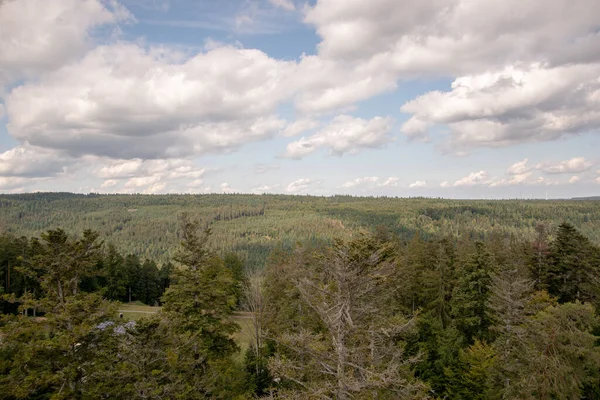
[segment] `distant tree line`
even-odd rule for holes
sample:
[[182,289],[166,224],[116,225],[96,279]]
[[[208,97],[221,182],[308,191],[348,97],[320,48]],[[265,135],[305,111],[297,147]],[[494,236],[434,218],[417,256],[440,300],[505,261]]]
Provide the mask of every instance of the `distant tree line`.
[[458,200],[418,198],[331,196],[254,195],[232,194],[186,195],[116,195],[57,193],[29,193],[24,194],[0,195],[0,233],[11,234],[17,237],[39,237],[42,232],[60,227],[69,235],[78,235],[87,228],[98,232],[100,239],[113,244],[121,255],[135,254],[142,260],[152,260],[160,266],[173,260],[180,239],[176,215],[180,212],[192,213],[200,220],[201,228],[211,227],[212,234],[207,245],[221,256],[232,252],[238,254],[249,267],[263,267],[273,249],[281,244],[291,251],[299,242],[306,245],[329,244],[336,238],[347,238],[350,232],[359,229],[373,230],[377,225],[383,225],[402,240],[410,240],[417,231],[422,238],[466,236],[472,240],[486,240],[491,235],[512,235],[517,238],[532,241],[536,234],[535,227],[539,222],[545,224],[553,234],[561,221],[569,222],[596,244],[600,245],[600,201],[486,200]]

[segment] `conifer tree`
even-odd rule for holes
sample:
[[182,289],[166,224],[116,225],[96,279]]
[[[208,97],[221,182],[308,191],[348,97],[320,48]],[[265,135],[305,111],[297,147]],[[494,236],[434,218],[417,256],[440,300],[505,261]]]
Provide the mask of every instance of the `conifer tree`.
[[552,242],[548,260],[547,283],[549,292],[558,297],[559,302],[584,301],[594,301],[600,297],[600,282],[598,278],[600,271],[600,250],[591,244],[589,240],[568,223],[562,223],[558,229],[556,239]]
[[600,349],[595,344],[598,339],[592,332],[599,322],[591,304],[571,303],[548,306],[527,321],[527,331],[528,365],[522,369],[520,375],[527,390],[526,394],[531,398],[541,399],[539,400],[560,399],[570,400],[581,399],[584,395],[583,389],[592,382],[597,384],[600,368]]
[[126,294],[126,287],[127,283],[126,278],[126,272],[123,258],[117,251],[114,245],[109,244],[106,256],[103,261],[105,286],[106,286],[105,293],[106,298],[113,300],[118,300],[124,298]]
[[490,293],[490,275],[493,268],[490,256],[482,242],[476,242],[475,251],[457,272],[458,276],[456,288],[455,286],[451,303],[452,307],[452,315],[457,328],[464,336],[466,343],[473,343],[475,339],[484,340],[488,338],[488,328],[491,323],[488,311],[488,300]]
[[5,316],[3,321],[2,340],[0,347],[0,357],[3,361],[0,383],[4,392],[17,398],[50,397],[58,399],[83,398],[88,390],[96,367],[96,356],[102,337],[97,325],[114,317],[114,308],[97,293],[87,293],[80,291],[80,282],[88,275],[100,256],[100,245],[97,240],[99,234],[85,230],[82,238],[76,241],[69,238],[62,229],[48,231],[42,234],[42,240],[35,245],[37,254],[28,260],[22,260],[21,272],[39,281],[42,290],[41,297],[35,298],[27,295],[21,298],[21,310],[36,308],[45,314],[43,318],[29,318],[23,313],[16,316]]
[[218,378],[214,371],[215,365],[226,359],[239,349],[231,337],[239,328],[230,318],[236,300],[232,293],[233,279],[230,272],[219,257],[209,251],[206,245],[210,231],[199,233],[199,223],[190,219],[187,215],[182,215],[180,221],[182,242],[180,250],[175,259],[179,264],[172,274],[171,284],[163,296],[163,313],[174,337],[173,342],[176,349],[176,372],[184,377],[186,390],[182,395],[192,398],[210,397],[210,380]]

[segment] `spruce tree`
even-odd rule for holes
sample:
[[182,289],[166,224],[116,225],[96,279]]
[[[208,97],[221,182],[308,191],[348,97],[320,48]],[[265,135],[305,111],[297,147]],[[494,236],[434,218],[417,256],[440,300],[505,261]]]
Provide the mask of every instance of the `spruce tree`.
[[482,242],[476,242],[475,251],[457,272],[458,276],[456,287],[454,289],[451,303],[452,309],[452,315],[457,329],[464,335],[466,343],[472,344],[475,339],[485,340],[489,338],[488,329],[491,323],[488,311],[488,301],[490,293],[490,288],[491,280],[490,275],[493,268],[491,258],[485,246]]
[[45,314],[40,318],[29,318],[24,312],[16,316],[4,316],[1,333],[0,358],[2,362],[0,381],[4,393],[16,398],[35,398],[72,399],[85,398],[97,368],[97,355],[104,337],[98,326],[114,317],[115,308],[97,293],[88,293],[80,291],[80,283],[90,272],[100,257],[98,234],[91,231],[84,231],[83,237],[77,241],[71,240],[62,229],[48,231],[42,234],[42,240],[36,243],[36,253],[31,259],[23,259],[20,269],[24,274],[40,282],[41,292],[38,298],[27,295],[20,298],[22,312],[33,307]]
[[549,292],[558,297],[559,302],[584,301],[596,301],[600,294],[600,286],[598,276],[600,272],[600,251],[584,236],[568,223],[562,223],[558,229],[556,239],[552,242],[548,260],[547,283]]
[[230,319],[236,300],[232,294],[234,282],[230,272],[224,265],[221,259],[206,247],[210,231],[199,232],[199,223],[190,219],[187,215],[183,215],[180,220],[182,242],[180,250],[174,260],[180,265],[173,271],[171,284],[163,296],[163,313],[173,335],[173,343],[176,348],[176,370],[184,379],[186,388],[183,394],[189,398],[210,397],[211,380],[219,377],[214,372],[215,366],[227,360],[238,348],[230,335],[239,330],[239,326]]

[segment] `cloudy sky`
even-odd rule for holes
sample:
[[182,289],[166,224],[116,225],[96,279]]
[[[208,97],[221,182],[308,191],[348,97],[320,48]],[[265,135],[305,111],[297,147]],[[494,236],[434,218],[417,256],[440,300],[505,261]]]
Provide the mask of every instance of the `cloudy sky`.
[[454,198],[565,197],[600,194],[600,0],[423,0],[417,1],[379,0],[0,0],[0,192],[56,191],[146,193],[207,193],[222,192],[415,196],[438,196]]

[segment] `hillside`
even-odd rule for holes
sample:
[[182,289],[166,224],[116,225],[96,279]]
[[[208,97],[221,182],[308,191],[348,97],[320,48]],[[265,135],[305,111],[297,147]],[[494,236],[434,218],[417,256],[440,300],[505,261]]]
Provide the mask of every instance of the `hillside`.
[[571,223],[595,243],[600,243],[600,203],[596,201],[490,200],[449,200],[443,199],[334,196],[330,197],[226,194],[196,195],[87,195],[67,193],[31,193],[33,194],[0,195],[0,227],[3,232],[18,235],[37,235],[46,229],[61,227],[71,234],[78,234],[88,228],[98,231],[102,239],[113,244],[123,253],[131,253],[161,261],[169,259],[177,246],[177,213],[188,212],[202,219],[213,231],[211,246],[220,252],[235,251],[253,265],[262,264],[272,248],[279,245],[290,248],[297,242],[327,241],[336,236],[347,237],[352,231],[362,228],[373,230],[382,224],[406,241],[418,230],[421,235],[454,235],[481,238],[494,234],[532,238],[536,224],[543,223],[553,227],[564,221]]

